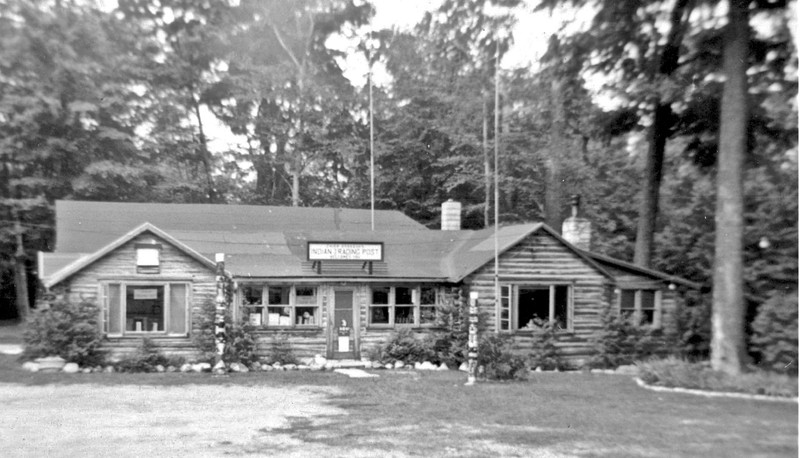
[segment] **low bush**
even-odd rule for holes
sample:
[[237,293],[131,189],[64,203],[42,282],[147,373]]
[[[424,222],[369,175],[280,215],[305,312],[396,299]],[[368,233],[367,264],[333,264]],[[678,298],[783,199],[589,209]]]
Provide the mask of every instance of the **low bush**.
[[235,325],[226,324],[225,347],[223,356],[223,360],[227,363],[239,362],[248,365],[257,360],[256,351],[257,347],[255,338],[251,331],[250,326],[245,324]]
[[201,306],[199,311],[194,318],[194,327],[192,335],[192,339],[199,352],[199,361],[213,363],[216,357],[215,323],[216,305],[213,300],[206,300]]
[[283,365],[290,364],[297,364],[298,362],[291,344],[286,334],[281,333],[273,336],[270,341],[270,345],[267,358],[267,363],[272,364],[279,363]]
[[539,367],[544,370],[562,370],[566,368],[565,362],[560,356],[559,350],[556,345],[559,337],[557,328],[551,321],[543,324],[542,329],[535,332],[533,338],[533,351],[531,354],[530,366],[534,368]]
[[760,357],[758,364],[761,368],[781,373],[798,375],[798,291],[792,291],[788,294],[780,293],[775,293],[759,307],[757,316],[752,324],[753,334],[751,340],[751,347]]
[[411,364],[425,361],[436,362],[433,339],[427,336],[421,339],[416,337],[410,329],[400,329],[392,334],[384,345],[381,350],[382,358],[382,362],[390,362],[401,361],[407,364]]
[[144,338],[134,354],[123,358],[115,364],[116,370],[120,372],[127,372],[131,373],[142,372],[157,372],[157,366],[168,367],[171,362],[175,362],[160,352],[151,339]]
[[599,335],[593,341],[596,352],[589,361],[592,367],[609,368],[615,368],[622,365],[629,365],[653,355],[657,347],[654,333],[659,333],[644,326],[637,326],[631,323],[627,317],[620,315],[610,308],[603,315],[603,328]]
[[640,378],[647,384],[670,387],[678,387],[703,390],[746,393],[786,397],[798,397],[798,381],[796,377],[757,370],[737,376],[732,376],[722,372],[712,370],[707,362],[691,362],[673,357],[663,359],[653,359],[637,363]]
[[525,358],[513,354],[511,350],[510,340],[506,337],[492,334],[485,337],[479,342],[478,351],[478,366],[483,368],[483,373],[485,377],[491,380],[506,380],[515,379],[522,380],[526,378],[528,370]]
[[30,360],[40,357],[57,355],[69,362],[73,362],[83,366],[93,366],[103,364],[104,356],[100,348],[102,335],[98,321],[99,311],[95,305],[89,302],[81,302],[77,303],[62,301],[53,302],[49,307],[32,311],[23,334],[25,346],[22,359]]

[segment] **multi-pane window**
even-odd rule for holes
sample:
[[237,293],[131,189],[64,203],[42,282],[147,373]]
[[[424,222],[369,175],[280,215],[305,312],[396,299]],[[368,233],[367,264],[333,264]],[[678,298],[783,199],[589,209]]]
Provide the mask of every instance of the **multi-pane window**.
[[153,334],[185,334],[187,330],[187,307],[189,302],[188,298],[190,287],[185,283],[162,283],[121,282],[103,284],[103,324],[104,332],[114,335],[146,333]]
[[626,317],[633,323],[637,325],[647,325],[655,327],[660,326],[660,291],[649,289],[622,289],[619,294],[619,304],[620,314]]
[[550,323],[558,329],[572,329],[572,308],[571,287],[567,285],[502,285],[500,289],[500,307],[498,321],[499,329],[504,331],[523,330],[534,330],[543,328],[546,324]]
[[381,326],[406,325],[413,326],[429,326],[434,324],[436,319],[437,290],[434,286],[374,286],[370,287],[369,325]]
[[244,285],[240,288],[241,305],[255,309],[250,313],[263,313],[261,322],[269,327],[292,327],[317,326],[321,325],[317,295],[318,288],[315,286],[295,285]]

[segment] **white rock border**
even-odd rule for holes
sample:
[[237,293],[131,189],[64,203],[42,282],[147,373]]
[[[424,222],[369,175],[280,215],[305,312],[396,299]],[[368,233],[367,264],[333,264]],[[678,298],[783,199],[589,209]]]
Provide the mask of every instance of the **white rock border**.
[[732,392],[721,392],[682,388],[678,387],[666,387],[646,384],[643,380],[638,377],[633,377],[634,381],[641,387],[652,391],[661,392],[678,393],[696,395],[708,397],[720,397],[775,402],[794,403],[798,403],[798,398],[791,398],[774,396],[760,395]]

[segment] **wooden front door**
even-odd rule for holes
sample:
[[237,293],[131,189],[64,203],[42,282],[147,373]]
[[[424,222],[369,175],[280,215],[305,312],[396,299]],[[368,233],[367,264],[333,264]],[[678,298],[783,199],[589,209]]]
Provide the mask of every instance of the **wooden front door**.
[[355,359],[358,354],[357,347],[358,343],[357,328],[357,309],[354,305],[355,294],[353,289],[335,289],[334,294],[332,320],[329,324],[328,329],[329,334],[328,339],[328,357],[334,359]]

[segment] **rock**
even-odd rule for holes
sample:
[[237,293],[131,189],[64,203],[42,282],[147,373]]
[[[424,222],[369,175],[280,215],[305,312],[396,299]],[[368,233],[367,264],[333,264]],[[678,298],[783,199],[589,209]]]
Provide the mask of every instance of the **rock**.
[[399,361],[395,361],[394,365],[394,369],[400,369],[404,367],[405,367],[405,363],[403,361],[397,360]]
[[371,368],[374,369],[379,369],[383,368],[383,365],[378,361],[373,361],[371,364]]
[[92,368],[88,367],[87,368],[83,368],[81,371],[82,373],[87,374],[91,373],[93,370]]
[[173,373],[177,371],[179,369],[174,366],[171,365],[166,368],[166,372],[171,373]]
[[[237,372],[235,373],[242,372],[242,367],[243,367],[240,363],[236,362],[230,364],[229,368],[231,372]],[[215,368],[216,369],[217,369],[216,365]]]
[[298,359],[298,365],[301,365],[310,366],[314,364],[314,358],[312,357],[304,357]]
[[261,368],[262,371],[272,371],[276,369],[273,366],[269,365],[262,365]]
[[75,373],[79,372],[80,369],[77,363],[69,362],[71,363],[66,363],[62,369],[63,372],[68,373]]
[[250,370],[246,365],[242,364],[240,366],[240,372],[242,373],[246,373],[250,372]]
[[437,367],[430,362],[428,361],[426,361],[422,363],[419,368],[421,370],[435,370]]
[[458,370],[463,372],[467,372],[469,371],[469,367],[467,362],[462,362],[458,369]]
[[284,366],[284,370],[290,371],[291,370],[295,370],[297,369],[297,365],[293,364],[288,364]]
[[298,365],[297,366],[297,370],[308,370],[312,367],[310,365],[300,364]]
[[419,370],[422,364],[421,362],[415,362],[414,364],[414,368],[415,370]]
[[155,367],[156,371],[156,372],[161,373],[165,372],[166,369],[165,368],[163,365],[158,365]]
[[634,365],[623,365],[618,367],[617,368],[615,372],[615,373],[625,375],[636,375],[638,374],[638,370],[636,366]]
[[[212,368],[211,364],[207,363],[199,363],[191,365],[191,370],[195,372],[206,372],[211,370]],[[222,364],[224,368],[224,362],[223,364],[221,360],[217,365]]]
[[541,366],[537,366],[534,371],[537,372],[542,372],[543,370]]
[[37,372],[41,369],[40,368],[38,363],[32,361],[28,361],[28,362],[23,363],[22,368],[27,371],[33,372]]
[[393,369],[394,367],[394,365],[390,363],[388,363],[384,365],[385,369]]
[[249,368],[249,369],[253,371],[260,371],[261,369],[261,363],[257,361],[252,363],[251,364]]
[[313,364],[309,364],[312,365],[325,366],[327,362],[328,362],[326,358],[319,354],[318,354],[314,356],[313,361],[314,359]]
[[108,365],[109,366],[105,366],[105,367],[103,370],[104,373],[114,373],[115,371],[115,370],[114,366]]
[[192,365],[187,363],[184,363],[180,368],[180,372],[186,373],[192,371]]
[[66,363],[64,359],[58,356],[48,356],[46,357],[38,358],[34,361],[39,364],[39,371],[46,372],[55,372],[59,371],[63,368]]
[[282,364],[279,362],[277,362],[271,365],[275,369],[279,370],[283,370],[282,368]]
[[442,371],[446,371],[450,369],[449,368],[446,364],[447,363],[441,363],[439,367],[438,366],[438,370]]

